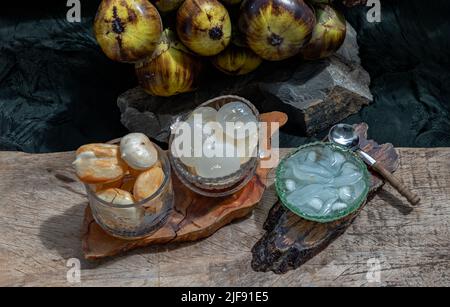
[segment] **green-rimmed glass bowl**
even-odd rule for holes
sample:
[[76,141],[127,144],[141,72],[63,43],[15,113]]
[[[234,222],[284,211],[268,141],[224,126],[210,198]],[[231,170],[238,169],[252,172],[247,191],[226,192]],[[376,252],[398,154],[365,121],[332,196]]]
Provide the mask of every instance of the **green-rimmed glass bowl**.
[[[319,142],[316,142],[301,146],[286,156],[279,164],[276,171],[275,185],[277,193],[284,206],[299,216],[307,220],[323,223],[335,221],[345,217],[359,209],[366,199],[369,191],[371,182],[369,173],[366,165],[354,152],[341,146],[331,143]],[[321,147],[325,147],[325,146],[329,147],[332,151],[336,151],[340,153],[344,156],[346,162],[350,162],[357,166],[358,170],[362,172],[362,179],[365,184],[363,191],[360,196],[351,203],[347,203],[347,208],[337,211],[333,211],[329,213],[321,215],[322,214],[313,214],[303,211],[301,206],[296,206],[288,201],[287,200],[288,191],[286,189],[282,177],[285,173],[287,168],[286,163],[291,157],[297,154],[301,151],[308,151],[314,148]],[[324,184],[325,189],[326,184]]]

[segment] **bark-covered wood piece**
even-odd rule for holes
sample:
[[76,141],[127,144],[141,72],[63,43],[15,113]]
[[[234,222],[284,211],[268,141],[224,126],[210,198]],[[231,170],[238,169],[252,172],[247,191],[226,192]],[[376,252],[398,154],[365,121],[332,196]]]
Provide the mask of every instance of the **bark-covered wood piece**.
[[[270,210],[264,226],[266,233],[255,245],[252,250],[253,257],[252,264],[252,268],[257,271],[272,271],[276,273],[285,273],[290,270],[295,269],[319,253],[338,237],[343,234],[367,202],[364,203],[358,211],[340,220],[328,223],[319,223],[305,220],[299,217],[286,208],[278,201]],[[398,155],[392,144],[384,144],[380,145],[372,140],[367,140],[367,133],[368,127],[366,123],[356,125],[356,129],[360,137],[360,146],[371,155],[389,171],[394,172],[398,166]],[[379,176],[371,172],[371,187],[369,192],[368,201],[372,198],[374,194],[384,183]]]
[[[234,220],[248,215],[261,199],[266,187],[267,177],[270,169],[258,167],[256,174],[243,189],[230,196],[218,198],[205,197],[195,193],[182,184],[172,171],[172,175],[175,200],[174,209],[163,227],[147,237],[132,241],[115,238],[106,233],[94,220],[89,205],[86,209],[83,225],[82,245],[85,258],[93,260],[116,255],[129,250],[154,244],[193,241],[207,237]],[[281,128],[287,121],[286,114],[279,112],[261,114],[261,121],[270,123],[278,122]]]

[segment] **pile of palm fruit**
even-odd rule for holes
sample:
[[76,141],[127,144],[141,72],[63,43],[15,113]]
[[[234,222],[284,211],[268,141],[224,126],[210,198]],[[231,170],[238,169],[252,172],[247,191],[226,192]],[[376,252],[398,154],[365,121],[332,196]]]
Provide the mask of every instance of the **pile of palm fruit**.
[[152,95],[161,96],[170,96],[195,90],[197,82],[206,61],[222,72],[231,75],[242,75],[254,71],[264,61],[281,61],[295,56],[302,60],[315,60],[330,56],[340,47],[344,40],[346,32],[346,23],[344,18],[327,0],[155,0],[151,3],[147,0],[103,0],[98,10],[94,24],[94,33],[99,44],[106,55],[112,60],[134,64],[139,83],[145,91]]

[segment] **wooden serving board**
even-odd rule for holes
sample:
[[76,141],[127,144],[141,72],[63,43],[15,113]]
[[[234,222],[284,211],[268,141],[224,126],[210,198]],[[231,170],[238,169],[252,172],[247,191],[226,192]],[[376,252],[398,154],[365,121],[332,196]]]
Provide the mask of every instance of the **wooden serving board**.
[[[205,197],[194,193],[182,184],[172,171],[172,175],[175,200],[174,209],[163,227],[147,237],[136,240],[124,240],[113,237],[106,233],[94,220],[89,206],[85,209],[85,213],[83,225],[82,246],[85,258],[92,260],[116,255],[120,253],[148,245],[175,242],[195,241],[210,236],[219,229],[236,219],[247,216],[260,201],[265,190],[267,181],[267,175],[271,169],[258,167],[256,174],[243,189],[230,196],[218,198]],[[287,121],[287,115],[280,112],[269,112],[261,115],[261,121],[269,123],[278,123],[281,128]],[[270,138],[266,141],[270,142]]]
[[[365,205],[374,195],[384,183],[382,179],[376,174],[371,171],[371,188],[366,202],[362,205],[358,211],[340,220],[328,223],[319,223],[305,220],[296,215],[286,208],[278,201],[270,210],[266,221],[263,227],[266,232],[262,238],[256,243],[252,250],[253,257],[252,262],[252,268],[256,271],[272,271],[279,274],[297,268],[319,253],[341,235],[343,234],[360,212]],[[360,136],[360,146],[380,163],[388,170],[393,172],[398,168],[399,162],[398,154],[392,144],[386,144],[380,145],[372,140],[367,140],[367,132],[368,128],[367,124],[363,123],[355,126]]]

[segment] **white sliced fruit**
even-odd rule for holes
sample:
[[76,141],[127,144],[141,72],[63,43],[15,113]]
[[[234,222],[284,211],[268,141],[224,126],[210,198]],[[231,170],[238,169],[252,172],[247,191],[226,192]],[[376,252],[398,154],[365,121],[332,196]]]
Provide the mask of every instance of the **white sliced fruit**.
[[120,147],[121,157],[130,167],[136,170],[146,170],[150,168],[157,162],[158,158],[158,154],[157,150],[153,144],[145,134],[139,133],[130,133],[122,138],[120,143]]

